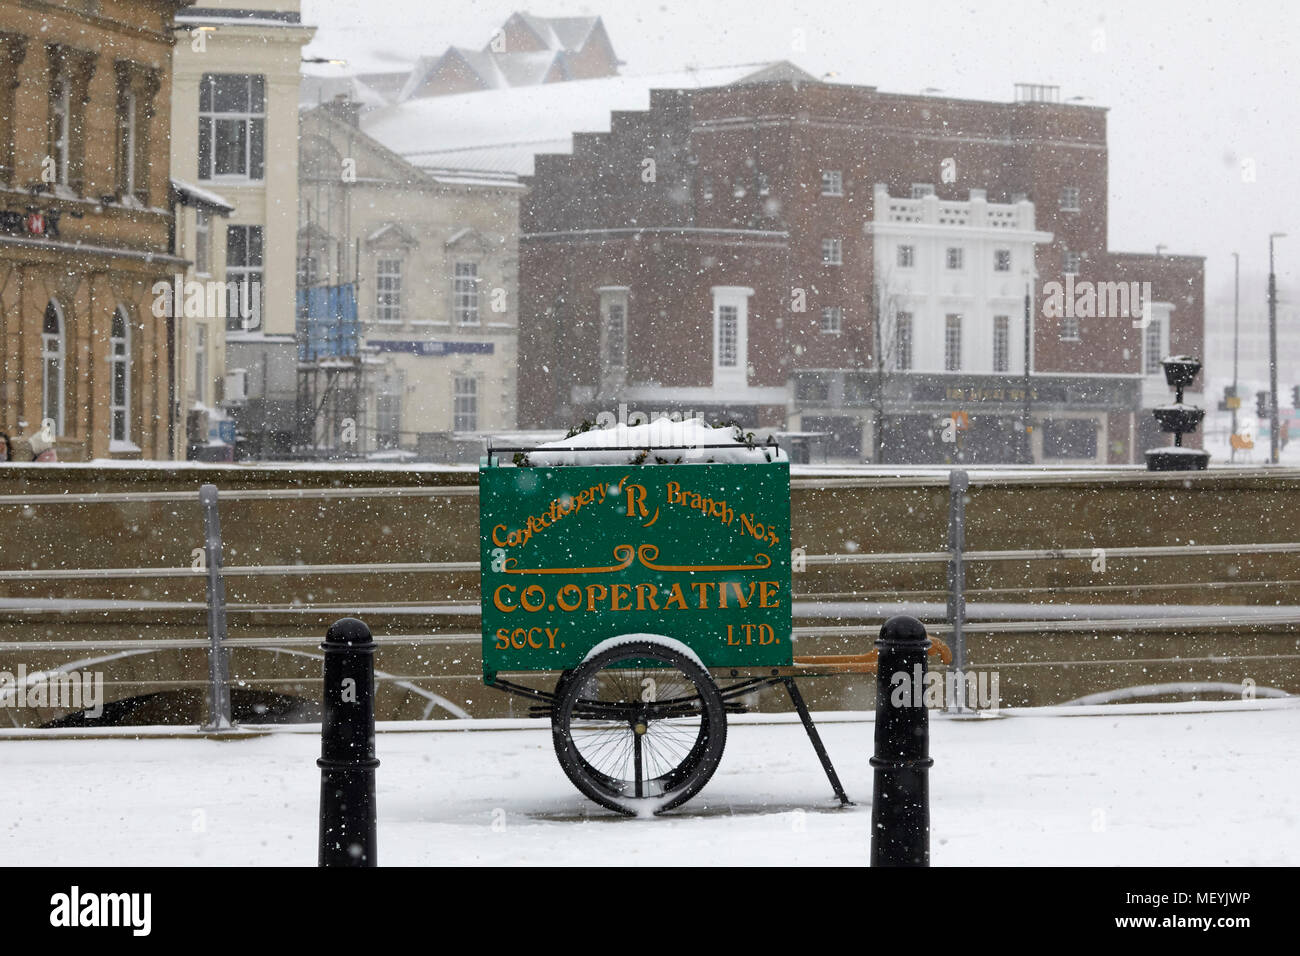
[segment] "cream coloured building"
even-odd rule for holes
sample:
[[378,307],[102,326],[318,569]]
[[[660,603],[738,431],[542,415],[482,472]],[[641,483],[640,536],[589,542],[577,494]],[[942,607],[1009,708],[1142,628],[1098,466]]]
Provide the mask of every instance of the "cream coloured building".
[[180,180],[172,180],[171,189],[174,220],[174,253],[189,263],[184,272],[174,275],[168,293],[174,318],[173,380],[175,385],[170,457],[179,460],[189,457],[192,449],[220,439],[221,421],[227,418],[221,407],[242,397],[227,381],[225,357],[225,325],[224,306],[229,297],[226,282],[226,224],[235,208],[220,195]]
[[[426,171],[415,167],[367,136],[357,125],[358,105],[343,99],[304,111],[301,118],[301,190],[299,199],[298,276],[304,286],[356,283],[364,366],[359,378],[361,416],[353,447],[340,446],[339,453],[438,460],[478,460],[481,433],[514,429],[516,419],[518,202],[524,190],[516,177]],[[316,429],[328,437],[333,428]]]
[[251,457],[275,457],[285,454],[292,442],[296,397],[295,282],[298,176],[297,110],[302,49],[313,37],[314,27],[302,25],[299,0],[205,0],[180,12],[173,64],[171,163],[174,178],[220,193],[236,210],[224,224],[223,257],[226,279],[240,285],[224,312],[225,369],[246,386],[246,400],[230,405]]

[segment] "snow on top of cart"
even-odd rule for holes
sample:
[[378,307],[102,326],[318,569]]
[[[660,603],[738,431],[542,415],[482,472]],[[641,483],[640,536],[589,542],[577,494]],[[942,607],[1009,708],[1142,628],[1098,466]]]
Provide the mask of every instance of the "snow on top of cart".
[[789,462],[788,454],[780,448],[755,442],[752,433],[745,433],[736,425],[710,426],[702,419],[672,420],[665,416],[648,423],[633,425],[622,424],[582,431],[563,439],[542,444],[528,453],[523,464],[542,467],[576,465],[633,464],[751,463]]

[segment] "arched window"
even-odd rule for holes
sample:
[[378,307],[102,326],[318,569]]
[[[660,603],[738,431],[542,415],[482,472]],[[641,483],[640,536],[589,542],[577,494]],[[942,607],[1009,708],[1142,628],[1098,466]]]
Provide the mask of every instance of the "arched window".
[[111,354],[110,439],[114,442],[130,442],[131,371],[130,366],[130,331],[129,318],[125,308],[119,306],[113,314],[110,343]]
[[48,302],[44,315],[42,338],[42,359],[43,381],[42,419],[53,420],[55,434],[64,434],[64,326],[62,310],[56,301],[52,299]]

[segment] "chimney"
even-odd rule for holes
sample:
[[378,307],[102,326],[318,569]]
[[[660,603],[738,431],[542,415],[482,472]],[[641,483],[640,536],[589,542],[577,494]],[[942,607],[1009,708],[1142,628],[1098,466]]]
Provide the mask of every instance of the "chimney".
[[339,93],[326,106],[329,111],[338,118],[355,128],[359,128],[359,117],[361,104],[351,99],[350,93]]

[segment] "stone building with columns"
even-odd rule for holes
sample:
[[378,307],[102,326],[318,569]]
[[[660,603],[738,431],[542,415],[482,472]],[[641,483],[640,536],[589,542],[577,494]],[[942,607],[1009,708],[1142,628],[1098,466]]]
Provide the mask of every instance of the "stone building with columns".
[[0,344],[0,429],[27,436],[43,428],[54,440],[61,460],[170,457],[170,357],[176,347],[171,319],[155,315],[153,286],[185,266],[172,252],[168,140],[174,16],[184,3],[161,0],[122,0],[111,5],[3,4],[0,8]]

